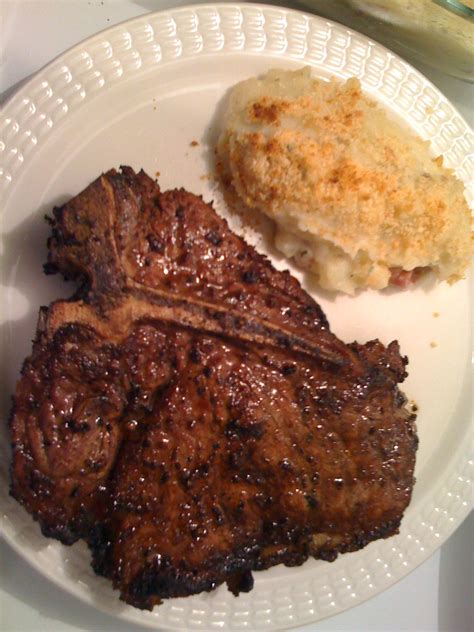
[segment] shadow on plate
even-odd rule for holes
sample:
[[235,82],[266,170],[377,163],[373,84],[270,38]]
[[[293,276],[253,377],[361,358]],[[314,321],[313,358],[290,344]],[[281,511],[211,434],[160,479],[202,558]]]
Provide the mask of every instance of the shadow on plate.
[[[59,588],[47,580],[4,542],[0,539],[0,559],[3,568],[9,567],[9,573],[0,573],[0,588],[16,600],[22,602],[35,611],[39,617],[57,622],[60,628],[72,626],[85,630],[101,630],[101,632],[131,632],[144,632],[149,629],[134,623],[132,628],[130,623],[120,621],[113,616],[101,612]],[[24,632],[24,621],[26,617],[20,618],[16,627],[14,617],[9,617],[5,611],[3,618],[9,632]],[[125,607],[119,602],[117,594],[117,617]],[[38,628],[27,628],[32,630],[40,628],[42,623],[38,620]]]
[[[440,557],[438,603],[438,619],[440,632],[466,632],[474,629],[474,610],[472,602],[472,592],[474,584],[474,549],[472,545],[472,540],[474,532],[474,512],[471,513],[450,539],[442,547]],[[456,578],[460,578],[464,581],[452,581]]]

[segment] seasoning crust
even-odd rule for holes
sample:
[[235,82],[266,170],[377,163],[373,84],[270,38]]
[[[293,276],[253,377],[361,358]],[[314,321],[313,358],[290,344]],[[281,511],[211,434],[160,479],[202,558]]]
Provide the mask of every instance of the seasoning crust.
[[79,285],[75,296],[41,309],[32,353],[25,361],[15,394],[10,426],[12,442],[11,493],[39,523],[44,534],[70,544],[83,538],[91,549],[93,570],[111,580],[125,602],[149,610],[163,599],[208,591],[225,582],[234,594],[252,589],[252,572],[278,564],[301,565],[309,556],[331,561],[341,553],[357,550],[374,540],[396,534],[412,493],[417,442],[415,420],[398,385],[406,377],[406,362],[395,341],[386,347],[376,340],[363,345],[342,343],[331,331],[322,310],[288,273],[279,271],[234,233],[210,205],[184,189],[164,192],[145,173],[126,168],[104,174],[71,201],[53,211],[47,273],[59,272]]

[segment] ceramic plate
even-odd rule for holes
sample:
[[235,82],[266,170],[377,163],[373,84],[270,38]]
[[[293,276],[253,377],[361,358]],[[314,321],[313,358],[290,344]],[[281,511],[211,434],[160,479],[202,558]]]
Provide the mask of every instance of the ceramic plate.
[[[466,183],[469,202],[473,202],[473,135],[449,102],[419,73],[389,51],[345,27],[302,13],[270,6],[225,4],[197,6],[150,14],[109,29],[76,46],[39,72],[8,101],[1,114],[2,276],[2,417],[6,420],[21,361],[30,351],[39,306],[73,291],[70,285],[42,274],[48,229],[42,217],[55,205],[78,193],[101,172],[124,163],[157,174],[162,188],[182,186],[214,202],[224,216],[227,210],[210,176],[214,149],[225,93],[236,82],[274,67],[295,68],[310,64],[316,77],[360,77],[364,90],[426,139]],[[108,582],[93,575],[85,545],[66,547],[43,537],[29,515],[8,496],[8,439],[1,437],[0,512],[3,533],[9,543],[47,577],[88,603],[131,622],[172,629],[280,629],[318,620],[355,605],[390,586],[429,556],[466,516],[469,508],[469,383],[469,285],[466,280],[453,286],[428,284],[407,291],[365,292],[354,298],[340,296],[331,299],[311,287],[311,292],[322,305],[335,332],[346,341],[380,338],[385,343],[397,338],[410,360],[410,375],[403,388],[419,408],[418,426],[420,439],[414,495],[397,537],[373,543],[360,552],[343,555],[334,564],[311,560],[298,569],[279,567],[255,574],[255,590],[236,599],[224,586],[212,593],[168,601],[149,613],[122,604]],[[265,252],[265,240],[247,231],[246,236]],[[289,267],[285,260],[273,256],[276,267]],[[304,284],[308,281],[293,270]]]

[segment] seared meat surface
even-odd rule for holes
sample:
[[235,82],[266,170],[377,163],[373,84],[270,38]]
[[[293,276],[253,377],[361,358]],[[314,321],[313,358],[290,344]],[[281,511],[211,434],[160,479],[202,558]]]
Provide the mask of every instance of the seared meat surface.
[[375,539],[395,534],[411,495],[417,440],[413,418],[397,385],[404,379],[406,360],[400,356],[397,342],[385,347],[379,342],[346,345],[333,335],[320,308],[288,273],[277,271],[232,231],[207,203],[183,190],[162,193],[146,174],[125,168],[105,174],[64,206],[54,210],[47,268],[79,281],[80,289],[71,301],[58,301],[41,311],[32,355],[25,361],[15,395],[11,423],[13,448],[12,493],[39,522],[44,533],[69,544],[83,537],[90,546],[95,571],[110,578],[124,600],[137,607],[151,608],[163,598],[190,595],[226,583],[235,594],[252,589],[252,571],[278,564],[299,565],[310,556],[333,561],[338,553],[358,549]]

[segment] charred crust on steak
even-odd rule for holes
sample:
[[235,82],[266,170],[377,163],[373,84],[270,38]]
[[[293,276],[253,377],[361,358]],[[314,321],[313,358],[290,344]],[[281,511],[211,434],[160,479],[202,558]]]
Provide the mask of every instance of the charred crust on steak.
[[45,273],[60,273],[80,286],[72,298],[41,308],[32,353],[24,362],[9,422],[12,444],[11,493],[39,523],[44,534],[69,544],[81,538],[89,544],[94,572],[109,578],[127,604],[150,609],[163,599],[210,591],[224,582],[235,595],[252,589],[252,572],[280,564],[299,566],[310,556],[332,562],[340,553],[361,549],[371,541],[396,534],[412,493],[417,440],[415,420],[398,385],[406,377],[406,363],[396,342],[343,343],[331,331],[323,311],[287,272],[280,272],[232,231],[212,207],[183,189],[163,192],[147,174],[125,167],[105,173],[77,196],[53,212]]

